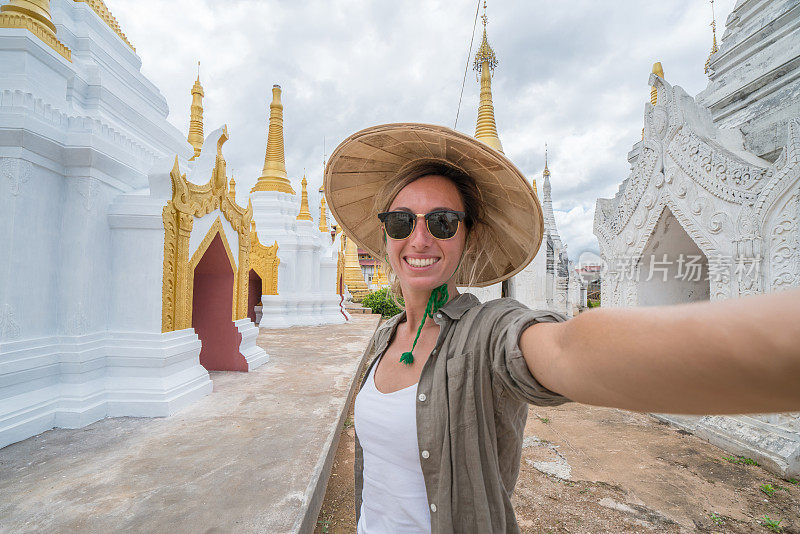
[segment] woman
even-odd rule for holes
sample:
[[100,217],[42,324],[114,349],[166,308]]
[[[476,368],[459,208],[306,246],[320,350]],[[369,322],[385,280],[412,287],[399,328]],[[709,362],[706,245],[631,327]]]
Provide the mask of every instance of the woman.
[[555,312],[529,309],[511,298],[482,303],[470,293],[458,294],[457,285],[486,286],[513,276],[532,260],[541,244],[543,223],[538,199],[520,171],[502,155],[477,140],[444,127],[418,124],[391,124],[366,129],[346,139],[332,155],[325,173],[325,194],[335,219],[358,245],[384,261],[406,309],[376,330],[368,350],[370,361],[355,402],[356,458],[356,508],[359,532],[519,532],[510,499],[518,475],[522,440],[529,403],[552,406],[572,401],[639,411],[695,414],[792,411],[800,409],[800,294],[795,291],[721,302],[633,309],[599,309],[569,320]]

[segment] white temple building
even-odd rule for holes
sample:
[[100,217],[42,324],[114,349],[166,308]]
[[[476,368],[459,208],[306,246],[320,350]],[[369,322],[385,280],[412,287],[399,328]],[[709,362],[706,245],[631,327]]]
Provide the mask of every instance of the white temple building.
[[[607,269],[602,278],[602,306],[640,306],[723,299],[800,286],[800,34],[800,4],[791,0],[739,0],[728,18],[725,33],[717,51],[716,38],[707,65],[709,86],[694,98],[666,81],[659,63],[650,77],[651,101],[645,104],[643,139],[627,154],[632,169],[614,198],[597,200],[594,228]],[[723,447],[751,457],[783,476],[800,475],[800,414],[776,414],[756,417],[664,417]]]
[[[102,0],[12,0],[0,6],[0,418],[0,448],[54,427],[76,428],[112,416],[167,416],[213,390],[209,370],[250,371],[269,360],[257,343],[256,309],[263,296],[280,303],[264,312],[270,326],[345,321],[337,291],[337,270],[343,256],[322,218],[316,226],[309,212],[304,180],[302,196],[257,188],[248,207],[236,204],[234,179],[228,177],[223,149],[230,135],[224,125],[203,139],[201,84],[195,81],[188,138],[167,122],[168,105],[158,89],[141,73],[139,57]],[[283,160],[282,123],[278,157]]]

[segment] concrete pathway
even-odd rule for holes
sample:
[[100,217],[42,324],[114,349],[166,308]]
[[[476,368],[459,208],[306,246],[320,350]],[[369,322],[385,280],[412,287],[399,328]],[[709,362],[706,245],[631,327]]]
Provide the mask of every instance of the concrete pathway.
[[318,514],[348,400],[353,393],[367,343],[379,321],[379,315],[361,315],[344,325],[261,331],[257,342],[270,354],[270,362],[250,373],[213,372],[214,392],[168,419],[126,418],[106,419],[80,429],[54,429],[0,450],[0,532],[171,532],[311,532]]

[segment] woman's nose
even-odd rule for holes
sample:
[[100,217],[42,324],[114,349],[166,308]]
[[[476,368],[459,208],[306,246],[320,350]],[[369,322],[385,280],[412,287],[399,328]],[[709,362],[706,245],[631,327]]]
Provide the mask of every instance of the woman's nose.
[[411,236],[409,238],[411,244],[420,248],[428,247],[433,238],[433,236],[428,231],[426,222],[424,217],[418,217],[417,221]]

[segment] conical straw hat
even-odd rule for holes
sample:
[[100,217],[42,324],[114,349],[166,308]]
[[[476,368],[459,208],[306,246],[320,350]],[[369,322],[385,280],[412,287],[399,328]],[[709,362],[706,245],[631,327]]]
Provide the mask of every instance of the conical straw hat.
[[348,236],[374,257],[379,258],[383,233],[374,205],[374,198],[381,188],[403,168],[420,162],[445,162],[460,169],[475,180],[484,202],[485,228],[475,228],[481,242],[476,254],[464,256],[457,285],[467,285],[469,273],[476,273],[471,285],[482,287],[510,278],[532,261],[541,243],[544,226],[541,207],[535,192],[519,169],[501,153],[474,138],[443,126],[413,123],[396,123],[376,126],[362,130],[345,139],[332,154],[325,169],[324,193],[333,216]]

